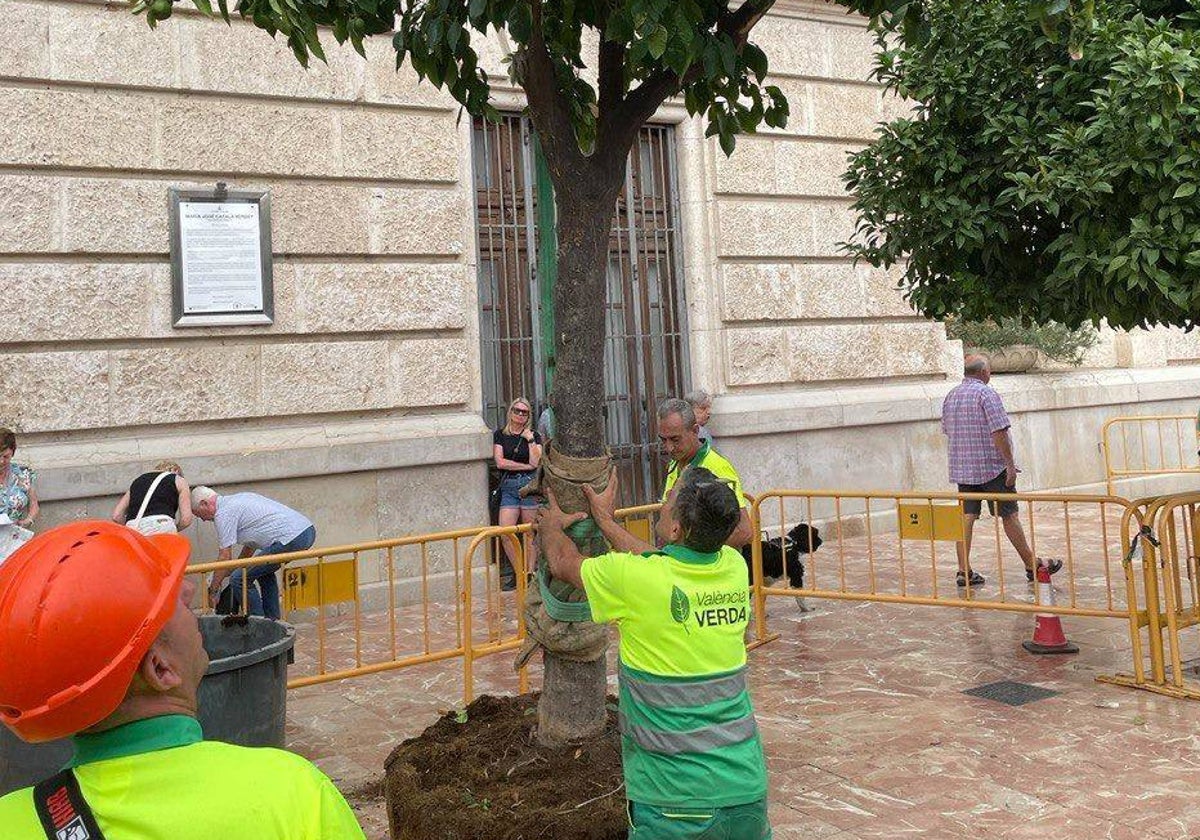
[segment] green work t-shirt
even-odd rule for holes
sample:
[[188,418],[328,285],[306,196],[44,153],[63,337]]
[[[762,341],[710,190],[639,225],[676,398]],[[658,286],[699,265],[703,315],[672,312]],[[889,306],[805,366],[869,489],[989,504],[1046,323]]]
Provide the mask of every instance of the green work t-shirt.
[[[739,475],[730,462],[705,441],[687,466],[699,466],[709,470],[718,478],[731,482],[734,491],[740,508],[747,507],[747,502],[742,491],[742,487]],[[677,462],[672,462],[665,480],[664,490],[661,501],[665,501],[670,491],[677,481],[682,471]]]
[[[328,778],[307,760],[286,751],[266,748],[253,749],[202,740],[200,725],[194,718],[174,715],[141,720],[106,732],[76,737],[75,776],[103,834],[111,840],[218,840],[242,838],[258,840],[363,840],[364,836],[350,807]],[[47,840],[34,807],[31,787],[0,797],[0,835],[6,840]]]
[[[594,621],[616,623],[620,631],[619,655],[622,666],[639,680],[685,684],[739,672],[746,664],[744,635],[750,613],[750,586],[745,561],[738,551],[727,546],[710,555],[670,544],[661,553],[644,556],[615,552],[584,560],[581,573]],[[767,794],[767,777],[759,734],[744,741],[704,752],[669,755],[647,751],[628,736],[621,739],[628,799],[657,806],[723,807],[757,801]],[[748,694],[675,712],[641,706],[623,684],[620,694],[621,710],[626,719],[656,729],[686,731],[753,713]]]

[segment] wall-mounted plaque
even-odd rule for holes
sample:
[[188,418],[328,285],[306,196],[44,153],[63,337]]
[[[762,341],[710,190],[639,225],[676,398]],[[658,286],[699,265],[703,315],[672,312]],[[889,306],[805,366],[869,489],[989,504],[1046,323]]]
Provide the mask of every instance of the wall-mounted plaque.
[[269,192],[252,191],[232,192],[219,183],[214,191],[170,189],[170,237],[173,290],[173,323],[175,327],[264,325],[273,323],[272,257]]

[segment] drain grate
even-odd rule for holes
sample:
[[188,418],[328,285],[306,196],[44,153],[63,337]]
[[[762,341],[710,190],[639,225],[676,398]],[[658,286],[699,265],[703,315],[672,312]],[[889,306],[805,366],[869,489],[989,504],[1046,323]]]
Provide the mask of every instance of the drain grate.
[[1019,706],[1057,695],[1060,692],[1029,684],[1006,680],[982,685],[963,691],[964,694],[999,702],[1012,706]]

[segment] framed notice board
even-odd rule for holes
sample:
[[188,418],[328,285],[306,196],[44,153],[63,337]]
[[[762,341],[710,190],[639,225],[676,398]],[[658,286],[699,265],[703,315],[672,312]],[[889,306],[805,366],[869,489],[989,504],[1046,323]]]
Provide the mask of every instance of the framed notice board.
[[212,190],[187,190],[172,188],[169,194],[171,263],[173,299],[173,323],[174,327],[265,325],[273,324],[273,301],[270,196],[266,191],[228,191],[222,183]]

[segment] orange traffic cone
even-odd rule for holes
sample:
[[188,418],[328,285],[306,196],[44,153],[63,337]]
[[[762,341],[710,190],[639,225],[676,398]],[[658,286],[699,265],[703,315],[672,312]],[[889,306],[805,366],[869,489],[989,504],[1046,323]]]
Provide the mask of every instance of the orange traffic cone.
[[[1079,652],[1079,648],[1066,639],[1059,616],[1053,614],[1037,613],[1035,629],[1032,641],[1023,642],[1023,647],[1028,651],[1035,654],[1071,654]],[[1037,584],[1039,588],[1040,603],[1044,606],[1054,606],[1054,595],[1049,569],[1039,561],[1036,573]]]

